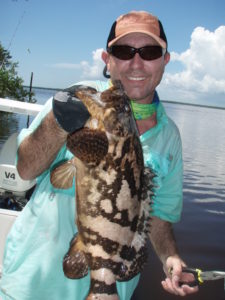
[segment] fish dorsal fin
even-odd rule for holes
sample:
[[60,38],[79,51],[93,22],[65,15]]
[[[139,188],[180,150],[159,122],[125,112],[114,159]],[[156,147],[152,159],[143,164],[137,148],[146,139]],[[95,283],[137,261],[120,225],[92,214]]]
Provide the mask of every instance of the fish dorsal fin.
[[73,183],[73,179],[76,173],[76,170],[75,165],[73,159],[72,159],[58,166],[54,169],[51,171],[50,178],[51,183],[55,188],[62,189],[68,189],[72,187]]

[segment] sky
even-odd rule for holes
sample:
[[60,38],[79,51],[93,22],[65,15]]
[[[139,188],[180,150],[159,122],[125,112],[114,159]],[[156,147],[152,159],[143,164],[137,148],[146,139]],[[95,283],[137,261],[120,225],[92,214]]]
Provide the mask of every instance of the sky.
[[171,61],[166,67],[162,81],[157,89],[161,99],[205,105],[225,107],[225,0],[101,0],[0,0],[0,41],[3,47],[9,51],[13,61],[19,63],[17,70],[25,85],[29,85],[31,73],[33,71],[33,86],[57,88],[65,88],[76,82],[83,80],[103,80],[102,72],[104,65],[101,59],[101,54],[106,45],[106,41],[112,24],[118,16],[133,10],[145,10],[157,16],[161,20],[168,39],[168,48],[171,54]]

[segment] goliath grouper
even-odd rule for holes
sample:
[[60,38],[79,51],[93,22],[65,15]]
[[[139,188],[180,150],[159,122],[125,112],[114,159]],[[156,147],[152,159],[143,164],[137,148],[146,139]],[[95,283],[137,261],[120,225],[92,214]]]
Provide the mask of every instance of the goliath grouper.
[[71,188],[74,176],[76,180],[76,224],[79,231],[71,241],[70,248],[63,261],[63,269],[66,276],[75,279],[81,278],[87,275],[90,268],[91,281],[90,290],[86,299],[113,300],[119,299],[116,287],[116,281],[127,281],[136,275],[142,270],[147,258],[146,242],[149,230],[150,208],[152,192],[152,182],[153,174],[150,169],[144,167],[143,155],[138,133],[128,99],[120,83],[116,82],[113,87],[101,93],[91,88],[85,87],[78,89],[75,94],[84,104],[90,113],[90,117],[83,128],[69,135],[67,139],[67,148],[74,154],[74,158],[54,169],[51,174],[51,183],[57,188]]

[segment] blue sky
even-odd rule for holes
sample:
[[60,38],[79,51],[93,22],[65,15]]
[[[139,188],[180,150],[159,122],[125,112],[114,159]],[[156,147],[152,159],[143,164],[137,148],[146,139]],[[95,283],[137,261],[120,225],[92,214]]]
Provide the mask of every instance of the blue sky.
[[131,10],[145,10],[157,15],[162,22],[168,39],[171,56],[171,61],[168,65],[158,91],[162,99],[201,104],[225,106],[225,0],[219,0],[114,0],[35,0],[0,0],[0,7],[1,16],[0,21],[0,41],[5,49],[9,49],[14,61],[19,62],[18,74],[23,78],[25,84],[29,85],[30,73],[34,73],[33,86],[64,88],[75,82],[85,79],[103,79],[102,74],[103,64],[100,57],[102,49],[105,48],[106,41],[111,25],[118,16]]

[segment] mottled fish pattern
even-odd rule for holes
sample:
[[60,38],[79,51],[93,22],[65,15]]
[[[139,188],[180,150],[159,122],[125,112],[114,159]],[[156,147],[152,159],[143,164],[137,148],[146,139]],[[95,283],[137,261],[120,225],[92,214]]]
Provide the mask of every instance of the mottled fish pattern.
[[78,89],[75,94],[86,106],[91,116],[82,129],[69,135],[67,139],[67,147],[74,155],[73,159],[55,168],[51,174],[51,182],[55,187],[64,189],[72,187],[74,175],[76,179],[76,223],[79,233],[72,239],[68,253],[64,256],[63,267],[65,275],[70,278],[77,279],[86,276],[90,270],[91,283],[89,292],[86,299],[113,300],[119,299],[116,287],[116,281],[127,281],[136,275],[142,270],[147,258],[146,240],[149,232],[149,225],[152,190],[152,182],[153,174],[150,169],[144,167],[143,154],[135,121],[130,107],[129,100],[124,92],[120,82],[116,82],[113,87],[101,93],[91,88],[85,87]]

